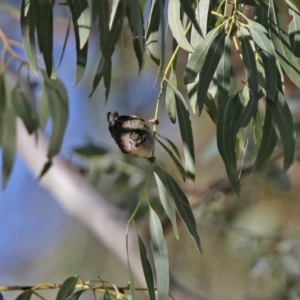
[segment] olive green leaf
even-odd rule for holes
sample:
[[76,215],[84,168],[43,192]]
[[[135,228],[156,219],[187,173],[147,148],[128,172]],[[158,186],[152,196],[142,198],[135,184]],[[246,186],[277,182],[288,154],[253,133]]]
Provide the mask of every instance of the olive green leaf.
[[265,165],[269,159],[275,148],[278,138],[274,125],[273,116],[269,107],[268,105],[266,108],[264,123],[262,130],[262,136],[259,149],[258,152],[254,165],[254,171],[262,169]]
[[282,15],[275,6],[274,1],[270,0],[269,3],[269,14],[268,19],[269,21],[270,35],[273,42],[276,53],[281,65],[291,80],[300,88],[300,67],[297,59],[293,53],[288,34],[287,33]]
[[204,39],[200,41],[198,45],[194,50],[194,51],[190,57],[187,64],[184,75],[184,83],[186,84],[194,82],[196,77],[202,68],[209,48],[214,40],[218,34],[220,28],[216,28],[212,30],[204,37]]
[[174,201],[175,204],[179,214],[186,227],[194,241],[199,251],[202,252],[200,241],[197,230],[196,223],[192,210],[191,210],[189,202],[186,196],[183,192],[180,187],[176,182],[169,174],[165,172],[165,176],[167,180],[167,184],[169,192],[170,192],[173,197]]
[[144,62],[144,52],[145,46],[144,33],[145,35],[144,28],[144,23],[142,10],[141,5],[139,0],[128,0],[127,2],[126,11],[127,19],[128,19],[132,34],[132,38],[134,50],[135,52],[139,67],[139,72],[141,72]]
[[13,108],[17,116],[21,118],[29,134],[30,134],[37,130],[39,125],[38,121],[38,117],[35,109],[31,103],[29,101],[26,96],[21,90],[19,85],[17,85],[12,91],[11,99]]
[[239,92],[238,94],[233,95],[227,99],[223,99],[222,103],[218,106],[218,111],[217,134],[217,144],[219,152],[222,158],[225,165],[226,171],[233,190],[235,194],[239,197],[239,192],[240,192],[236,161],[235,142],[235,138],[236,136],[234,128],[234,102],[238,103],[239,99]]
[[174,1],[169,1],[168,8],[168,20],[171,31],[179,46],[183,49],[189,52],[193,52],[193,49],[187,39],[185,35],[183,25],[180,18],[180,9],[181,3],[180,5],[181,0],[172,0]]
[[[87,63],[88,47],[88,42],[86,36],[87,31],[85,29],[81,30],[82,23],[78,23],[86,20],[84,17],[80,19],[81,15],[85,15],[86,8],[88,4],[86,0],[83,0],[82,5],[80,4],[78,7],[74,5],[75,3],[71,0],[67,0],[67,3],[71,12],[74,31],[75,37],[77,62],[76,63],[76,73],[75,77],[74,84],[75,85],[80,81],[85,71]],[[89,27],[88,31],[91,29]],[[75,1],[81,1],[77,0]]]
[[292,17],[292,21],[289,24],[288,32],[291,44],[291,49],[293,53],[296,57],[300,57],[300,11],[296,5],[291,1],[287,0],[287,2],[289,6],[289,12]]
[[63,283],[60,288],[56,297],[56,300],[64,300],[68,298],[69,296],[73,294],[76,285],[78,280],[78,276],[73,276],[68,278],[63,282]]
[[[170,119],[173,124],[176,123],[176,103],[175,94],[174,90],[171,85],[167,84],[166,91],[166,99],[165,97],[166,104],[166,108],[168,115]],[[173,68],[171,68],[168,81],[169,82],[174,86],[177,87],[177,80],[175,72]]]
[[180,154],[177,148],[173,142],[168,139],[164,137],[163,137],[157,133],[160,137],[164,139],[165,143],[156,138],[156,139],[159,143],[167,152],[170,156],[174,162],[184,181],[186,181],[185,180],[187,176],[186,172],[185,167]]
[[295,133],[294,124],[291,112],[287,103],[283,95],[280,91],[277,91],[277,97],[275,101],[271,101],[267,99],[267,106],[270,110],[273,116],[274,121],[279,131],[283,144],[284,156],[283,171],[286,172],[294,161],[295,147]]
[[147,286],[150,300],[155,300],[155,293],[153,277],[152,269],[147,256],[147,252],[143,242],[139,235],[138,234],[138,238],[140,254],[143,270]]
[[78,300],[81,296],[83,293],[87,291],[87,289],[82,289],[84,290],[79,290],[72,294],[73,295],[67,296],[69,297],[65,300]]
[[215,102],[214,99],[210,93],[207,93],[207,94],[204,107],[206,111],[210,117],[214,124],[217,124],[218,110]]
[[128,231],[126,234],[126,246],[127,260],[127,264],[130,276],[130,293],[133,300],[134,300],[138,299],[136,298],[135,289],[135,285],[132,272],[130,261],[129,255],[128,238]]
[[155,211],[150,207],[150,215],[149,213],[150,221],[150,240],[154,261],[156,272],[158,296],[158,300],[163,300],[167,299],[169,292],[169,267],[168,254],[166,242],[164,238],[161,222]]
[[253,128],[254,140],[256,148],[259,149],[261,144],[262,138],[263,133],[262,128],[263,127],[261,117],[259,111],[260,110],[257,110],[255,115],[253,119]]
[[59,68],[62,62],[63,57],[65,52],[66,47],[69,36],[71,25],[71,19],[70,17],[67,25],[66,33],[63,46],[62,51],[59,62],[58,67]]
[[276,95],[277,77],[277,72],[275,52],[273,45],[270,39],[267,35],[266,29],[258,23],[251,20],[248,20],[249,29],[253,40],[255,44],[259,49],[259,55],[261,56],[264,68],[265,77],[266,85],[265,87],[268,99],[274,100]]
[[105,292],[103,296],[103,300],[111,300],[112,299],[110,294],[106,289]]
[[33,292],[32,290],[26,290],[26,291],[20,294],[15,300],[30,300],[32,296]]
[[176,216],[176,210],[174,201],[172,197],[167,190],[164,185],[158,174],[154,172],[154,174],[158,189],[160,198],[162,205],[163,206],[166,213],[172,224],[173,229],[175,237],[179,240],[179,236],[177,227]]
[[35,19],[33,9],[31,4],[30,6],[30,0],[22,0],[20,16],[20,22],[22,38],[25,52],[29,63],[32,69],[36,72],[37,72],[38,68],[37,69],[36,49],[35,30],[36,26],[35,23]]
[[108,37],[103,48],[102,53],[93,82],[93,87],[90,95],[91,97],[100,82],[105,71],[107,67],[111,62],[111,58],[115,48],[115,46],[120,36],[123,26],[123,22],[125,10],[125,5],[123,1],[119,1],[116,10],[109,33]]
[[89,144],[79,147],[73,149],[73,150],[75,153],[85,157],[101,156],[107,153],[108,151],[108,150],[102,147],[100,147],[91,143],[87,143]]

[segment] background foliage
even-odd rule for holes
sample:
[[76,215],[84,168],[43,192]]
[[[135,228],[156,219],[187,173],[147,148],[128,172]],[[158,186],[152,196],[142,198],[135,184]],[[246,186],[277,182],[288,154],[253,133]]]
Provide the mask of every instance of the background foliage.
[[[90,97],[94,94],[102,80],[105,92],[105,101],[110,101],[109,96],[114,87],[112,79],[114,69],[113,56],[124,31],[130,30],[138,73],[142,72],[148,55],[156,66],[159,89],[156,98],[154,118],[161,118],[160,110],[163,103],[170,121],[178,124],[182,147],[172,141],[172,137],[159,134],[157,126],[152,129],[157,141],[171,158],[180,177],[171,173],[158,156],[155,164],[146,167],[147,171],[138,169],[132,161],[112,161],[110,151],[90,142],[74,149],[74,153],[88,160],[98,157],[97,177],[93,177],[94,183],[100,185],[100,177],[107,172],[120,191],[124,189],[130,199],[135,195],[137,200],[133,206],[127,208],[130,217],[127,224],[126,243],[131,282],[129,287],[131,296],[135,299],[135,289],[129,256],[129,228],[132,224],[136,230],[142,267],[150,298],[167,299],[169,292],[169,258],[161,219],[165,214],[169,219],[176,238],[179,238],[177,214],[181,218],[197,249],[202,251],[195,218],[190,206],[189,193],[184,190],[195,187],[197,165],[195,147],[201,128],[193,128],[193,114],[203,116],[204,109],[216,127],[217,148],[224,164],[231,188],[237,197],[241,199],[240,180],[243,173],[258,172],[264,168],[271,157],[283,157],[282,171],[286,172],[294,162],[296,143],[295,123],[285,96],[286,82],[292,82],[295,88],[300,88],[298,56],[300,47],[299,42],[300,11],[297,2],[272,0],[266,1],[224,1],[204,0],[191,2],[178,0],[160,0],[143,2],[138,0],[114,1],[103,0],[93,1],[71,0],[61,3],[53,1],[23,0],[18,9],[3,3],[0,8],[19,20],[22,39],[22,44],[9,40],[1,28],[0,35],[3,48],[1,60],[0,95],[0,121],[2,157],[2,184],[5,189],[11,174],[17,154],[17,118],[21,119],[28,132],[38,140],[41,131],[45,131],[50,124],[50,134],[47,160],[40,170],[39,177],[46,176],[62,146],[70,112],[68,94],[64,83],[58,78],[57,68],[64,60],[64,53],[68,46],[70,33],[74,35],[76,50],[76,70],[74,76],[74,86],[84,80],[85,73],[89,72]],[[99,290],[105,299],[126,298],[124,291],[100,281],[100,287],[87,284],[76,277],[69,277],[60,288],[57,299],[78,299],[83,291],[74,292],[77,283],[86,289]],[[55,12],[66,8],[68,17],[59,64],[55,63],[54,54],[55,41],[54,34]],[[149,216],[149,237],[151,248],[144,245],[145,241],[139,235],[136,223],[146,212]],[[98,38],[98,60],[92,76],[88,68],[91,44],[95,43],[95,34]],[[37,97],[28,94],[26,87],[30,86],[35,75],[43,82]],[[28,288],[18,299],[28,299],[36,293],[35,288]],[[9,71],[18,62],[16,81],[10,80]],[[19,54],[18,48],[23,49],[26,56]],[[184,181],[189,188],[182,188]],[[154,284],[154,269],[157,285]],[[240,71],[235,65],[240,64]]]

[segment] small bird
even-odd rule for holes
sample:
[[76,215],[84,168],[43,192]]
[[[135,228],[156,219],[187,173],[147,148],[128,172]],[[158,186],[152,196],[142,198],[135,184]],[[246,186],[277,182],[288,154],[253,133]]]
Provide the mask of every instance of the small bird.
[[[112,136],[122,152],[128,155],[145,158],[151,162],[155,162],[155,157],[152,157],[152,153],[154,145],[154,137],[152,132],[145,120],[133,115],[121,115],[117,112],[108,112],[107,119],[109,124],[108,128]],[[156,119],[152,119],[147,122],[149,123],[156,124],[160,122]]]

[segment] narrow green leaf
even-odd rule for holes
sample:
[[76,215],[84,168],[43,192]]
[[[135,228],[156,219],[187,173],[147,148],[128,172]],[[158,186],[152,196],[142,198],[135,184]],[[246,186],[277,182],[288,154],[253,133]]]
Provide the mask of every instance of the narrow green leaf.
[[183,25],[180,18],[180,9],[181,3],[180,5],[181,0],[172,0],[174,1],[169,1],[168,8],[168,20],[171,31],[179,46],[183,49],[189,52],[193,52],[193,49],[187,39],[185,35]]
[[296,57],[300,57],[300,11],[296,5],[291,1],[287,0],[287,2],[289,6],[289,12],[292,17],[292,21],[289,24],[288,32],[291,44],[291,49],[293,53]]
[[262,169],[265,165],[269,159],[275,148],[278,139],[274,125],[273,118],[270,108],[267,105],[266,109],[264,123],[262,131],[262,137],[260,145],[256,159],[254,165],[254,171]]
[[[170,119],[173,124],[176,123],[176,104],[175,93],[172,87],[168,84],[167,83],[166,92],[166,99],[165,97],[166,103],[166,108],[168,115]],[[175,72],[173,68],[171,68],[169,77],[169,81],[173,86],[177,87],[177,80]]]
[[44,87],[47,98],[49,102],[50,114],[52,121],[52,131],[48,153],[48,157],[50,161],[53,156],[59,153],[62,144],[65,131],[68,120],[69,113],[68,104],[68,97],[66,89],[63,83],[59,79],[53,80],[48,79],[43,71],[44,81]]
[[267,99],[267,106],[270,110],[273,116],[275,124],[277,125],[283,144],[284,156],[283,171],[286,172],[293,163],[294,159],[295,149],[295,133],[294,124],[291,112],[287,103],[282,93],[279,90],[277,93],[277,97],[276,101],[271,101]]
[[48,98],[51,99],[54,97],[55,97],[55,92],[51,89],[46,88],[45,82],[41,90],[41,93],[39,101],[38,116],[39,124],[41,129],[44,130],[48,120],[50,117],[50,110]]
[[77,22],[78,26],[79,39],[80,41],[79,45],[79,49],[82,50],[84,46],[87,42],[90,34],[91,20],[91,15],[89,6],[87,0],[73,0],[76,13]]
[[168,139],[159,135],[160,137],[164,139],[166,143],[164,143],[158,139],[156,137],[156,139],[159,143],[167,152],[173,160],[184,181],[186,181],[185,180],[187,176],[186,172],[185,167],[180,154],[177,148],[174,143],[173,143]]
[[63,283],[57,294],[56,299],[57,300],[64,300],[69,297],[69,296],[73,294],[76,285],[78,280],[78,276],[73,276],[68,278],[67,278]]
[[258,109],[254,117],[253,128],[254,137],[255,147],[259,149],[261,144],[263,132],[262,131],[263,123],[262,125],[261,117],[259,111]]
[[154,300],[156,299],[155,294],[154,284],[153,277],[152,269],[148,259],[146,249],[142,240],[139,235],[138,237],[139,247],[141,260],[144,274],[148,290],[150,300]]
[[202,68],[203,65],[206,57],[207,52],[212,42],[216,37],[218,35],[219,29],[220,28],[216,28],[212,30],[211,30],[198,45],[194,50],[187,64],[184,75],[184,83],[186,84],[194,82],[196,77]]
[[107,66],[110,64],[112,55],[114,51],[117,42],[121,33],[123,26],[123,22],[125,10],[125,6],[123,1],[119,1],[109,34],[109,35],[103,48],[102,53],[93,82],[93,87],[90,95],[91,97],[100,82]]
[[[99,15],[100,11],[101,3],[103,1],[96,0],[92,0],[92,10],[91,8],[92,14],[92,20],[93,24],[94,22],[95,24],[98,19],[98,16],[99,18],[99,22],[102,20],[100,19]],[[107,13],[106,15],[108,15]]]
[[112,299],[110,294],[106,289],[105,292],[103,296],[103,300],[111,300]]
[[273,0],[269,0],[269,16],[268,16],[270,31],[270,35],[273,42],[276,53],[281,65],[291,80],[300,88],[300,67],[297,59],[293,53],[292,50],[287,32],[282,15],[276,8]]
[[174,179],[168,174],[165,171],[165,175],[167,179],[168,188],[173,198],[179,214],[186,227],[194,241],[199,251],[202,252],[200,241],[197,230],[195,219],[188,200],[186,196],[181,189]]
[[189,84],[187,84],[188,95],[190,103],[190,105],[192,109],[193,113],[198,115],[197,107],[198,109],[197,100],[197,89],[199,81],[199,74],[198,74],[195,79],[195,81]]
[[36,73],[38,69],[37,67],[36,52],[35,29],[36,28],[32,5],[30,7],[30,0],[22,0],[21,10],[20,15],[20,21],[22,38],[25,52],[29,63],[32,69],[33,69]]
[[81,155],[85,157],[101,156],[107,153],[108,151],[108,150],[102,147],[100,147],[91,143],[88,143],[88,144],[81,147],[74,148],[73,151],[77,154]]
[[176,214],[175,204],[173,199],[169,193],[168,192],[158,174],[154,172],[154,174],[158,189],[160,198],[162,205],[163,206],[166,213],[172,224],[173,229],[175,237],[179,240],[179,236],[177,227]]
[[17,116],[21,118],[29,134],[30,134],[37,130],[39,125],[38,122],[38,117],[35,109],[31,103],[30,103],[25,94],[21,91],[19,86],[18,85],[13,89],[11,97],[12,105]]
[[[205,101],[207,92],[211,81],[213,77],[223,53],[230,54],[229,51],[224,52],[225,46],[225,31],[220,31],[222,32],[218,33],[209,46],[207,52],[199,77],[199,82],[197,91],[197,95],[198,113],[201,114]],[[231,56],[225,58],[231,60]],[[226,39],[229,40],[229,38]]]
[[128,231],[126,234],[126,246],[127,260],[127,264],[130,276],[130,292],[132,299],[132,300],[136,300],[135,287],[132,271],[130,261],[129,255],[128,238]]
[[82,289],[84,290],[79,290],[74,293],[67,298],[67,300],[78,300],[81,296],[83,293],[87,291],[87,289]]
[[156,2],[152,1],[150,13],[149,18],[149,22],[148,27],[146,31],[146,49],[152,60],[158,65],[160,64],[160,57],[158,49],[159,26],[160,24],[160,13],[161,15],[160,9],[159,0],[154,1]]
[[[201,37],[202,36],[203,36],[202,32],[197,20],[195,12],[191,4],[191,2],[183,0],[180,0],[181,7],[186,14],[190,19],[195,28]],[[202,8],[202,2],[201,4],[201,10]]]
[[182,95],[175,86],[168,82],[173,89],[175,93],[176,97],[176,104],[177,114],[179,125],[182,140],[183,144],[183,148],[185,160],[185,166],[188,181],[192,187],[195,180],[195,160],[194,143],[193,139],[192,126],[190,118],[190,114],[186,103]]
[[218,110],[215,102],[211,94],[209,93],[208,92],[206,98],[205,102],[205,106],[204,107],[206,111],[210,117],[214,124],[217,124],[218,112]]
[[273,45],[270,39],[267,35],[266,30],[263,26],[251,20],[248,20],[249,29],[253,40],[255,44],[259,49],[259,53],[262,59],[264,68],[265,75],[266,87],[265,87],[268,98],[274,100],[276,95],[277,77],[277,72],[275,52]]
[[3,295],[0,291],[0,300],[5,300]]
[[32,290],[26,290],[26,291],[20,294],[15,300],[30,300],[32,296],[33,292]]
[[144,23],[142,10],[141,5],[139,0],[128,0],[127,3],[126,10],[126,14],[128,19],[132,34],[133,44],[134,49],[139,66],[139,71],[140,73],[144,64],[144,51],[145,47],[144,34],[145,34],[144,29]]
[[217,128],[217,143],[219,152],[224,162],[227,174],[231,184],[231,186],[236,195],[239,197],[239,183],[237,169],[235,147],[235,139],[233,118],[234,112],[234,99],[239,96],[238,92],[236,95],[232,96],[228,99],[223,100],[219,105]]
[[[87,63],[88,47],[88,41],[85,42],[83,47],[81,49],[80,30],[78,20],[79,17],[82,12],[80,9],[77,13],[77,11],[72,0],[67,0],[67,3],[70,9],[72,15],[72,19],[75,37],[76,49],[77,60],[76,65],[76,74],[74,82],[75,86],[81,79],[85,71]],[[86,3],[86,0],[84,0],[84,3]],[[81,0],[76,0],[79,1]],[[84,37],[83,40],[84,42]]]
[[161,38],[160,42],[161,50],[161,57],[159,67],[158,76],[162,76],[161,75],[164,69],[165,59],[166,40],[166,27],[165,23],[164,6],[165,0],[157,0],[160,7],[159,12],[160,10],[160,22],[161,32],[160,36]]
[[154,261],[156,272],[157,283],[158,295],[158,300],[163,300],[167,299],[169,292],[169,269],[168,254],[166,242],[164,238],[162,227],[160,220],[155,211],[150,207],[150,239]]
[[71,19],[69,19],[67,26],[66,34],[65,37],[62,51],[58,66],[58,68],[60,67],[65,51],[67,43],[69,36],[71,24]]
[[11,106],[6,108],[3,114],[2,121],[2,126],[3,126],[1,134],[2,152],[2,188],[4,189],[6,186],[12,172],[14,164],[16,153],[16,115]]

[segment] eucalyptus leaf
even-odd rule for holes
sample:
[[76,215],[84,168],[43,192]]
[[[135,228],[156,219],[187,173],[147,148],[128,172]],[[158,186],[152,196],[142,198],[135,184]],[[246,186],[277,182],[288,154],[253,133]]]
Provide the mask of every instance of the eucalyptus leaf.
[[130,292],[132,299],[132,300],[136,300],[137,298],[136,299],[135,289],[135,285],[133,276],[131,267],[129,255],[128,238],[128,231],[126,234],[126,246],[127,260],[127,264],[130,276]]
[[103,296],[103,300],[111,300],[112,299],[110,293],[107,291],[109,290],[105,290],[105,292]]
[[[203,36],[202,32],[197,20],[195,12],[192,6],[191,2],[183,0],[180,0],[181,7],[186,14],[189,18],[200,36]],[[202,7],[202,2],[201,4],[201,9]]]
[[156,272],[158,296],[158,300],[163,300],[167,299],[169,292],[169,267],[168,254],[166,242],[163,233],[161,222],[155,211],[150,207],[150,240],[154,261]]
[[[170,119],[173,124],[176,123],[176,103],[175,94],[174,90],[171,85],[167,84],[166,91],[166,99],[165,97],[166,104],[166,108],[168,115]],[[174,86],[177,87],[177,80],[175,72],[173,68],[171,68],[168,81],[169,82]]]
[[71,19],[69,19],[67,26],[66,33],[63,46],[62,51],[59,62],[58,67],[59,68],[62,62],[63,57],[65,52],[66,47],[69,36],[71,25]]
[[32,296],[33,292],[32,290],[27,290],[25,291],[18,296],[15,300],[30,300]]
[[146,249],[142,240],[139,235],[138,237],[139,247],[143,270],[147,286],[148,290],[149,298],[150,300],[154,300],[156,299],[155,294],[154,284],[153,277],[152,269],[148,259]]
[[72,294],[73,295],[68,296],[67,300],[78,300],[81,296],[83,293],[87,291],[87,289],[81,289],[83,290],[79,290]]
[[56,299],[57,300],[64,300],[69,297],[69,296],[73,294],[76,285],[78,280],[78,276],[73,276],[68,278],[62,283],[62,284],[57,294]]
[[292,20],[289,24],[288,32],[291,44],[291,49],[293,53],[296,57],[300,57],[300,11],[298,7],[292,1],[288,0],[287,1],[287,2],[289,6],[289,10],[291,17],[292,15]]

